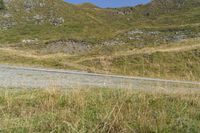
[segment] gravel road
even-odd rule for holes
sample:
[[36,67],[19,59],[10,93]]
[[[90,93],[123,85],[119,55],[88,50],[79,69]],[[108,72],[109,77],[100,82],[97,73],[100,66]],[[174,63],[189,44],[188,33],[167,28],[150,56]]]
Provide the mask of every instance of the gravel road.
[[18,88],[46,88],[50,87],[55,86],[63,88],[73,88],[86,86],[94,87],[98,87],[121,88],[132,88],[137,89],[168,88],[172,89],[183,88],[200,89],[200,83],[198,82],[175,81],[171,80],[165,80],[148,78],[134,77],[121,76],[113,75],[107,75],[90,73],[74,71],[69,71],[53,69],[28,68],[24,67],[20,67],[4,65],[0,65],[0,87],[13,88],[11,87]]

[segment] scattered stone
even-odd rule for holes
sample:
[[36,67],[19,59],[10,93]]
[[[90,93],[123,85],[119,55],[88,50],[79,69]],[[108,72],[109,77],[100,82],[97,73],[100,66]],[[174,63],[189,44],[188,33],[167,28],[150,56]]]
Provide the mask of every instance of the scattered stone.
[[117,9],[117,10],[116,14],[121,15],[128,15],[134,12],[135,10],[135,8],[133,7],[129,7],[127,8]]
[[38,15],[33,16],[34,20],[35,19],[37,24],[39,24],[43,23],[45,19],[44,18],[43,16],[36,14]]
[[3,19],[1,20],[0,21],[0,30],[6,30],[10,28],[15,25],[16,25],[16,22],[11,21],[13,20],[7,19]]
[[24,3],[24,8],[28,13],[34,6],[34,2],[29,0],[25,0]]
[[39,6],[42,8],[46,6],[46,4],[44,3],[39,3]]
[[22,43],[25,44],[37,44],[39,40],[36,38],[34,39],[26,39],[22,40]]
[[11,18],[12,16],[12,14],[7,12],[3,14],[3,17],[6,18]]
[[137,34],[141,34],[145,33],[141,30],[138,29],[131,31],[128,32],[129,35]]
[[91,46],[91,45],[86,43],[86,42],[71,40],[60,40],[56,41],[48,42],[46,46],[42,51],[45,53],[59,53],[74,54],[80,54],[85,53],[90,51],[92,47]]
[[109,46],[113,46],[126,44],[122,41],[121,42],[118,38],[118,40],[112,40],[103,42],[102,45]]
[[62,25],[64,22],[65,21],[63,17],[58,17],[60,18],[52,18],[49,20],[52,25],[57,26]]

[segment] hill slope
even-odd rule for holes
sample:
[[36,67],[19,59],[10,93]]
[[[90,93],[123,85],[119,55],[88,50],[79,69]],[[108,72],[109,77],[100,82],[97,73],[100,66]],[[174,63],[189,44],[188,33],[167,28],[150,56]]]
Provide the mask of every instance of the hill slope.
[[99,39],[109,37],[109,33],[113,32],[113,28],[109,28],[110,26],[108,17],[110,13],[105,10],[101,9],[96,9],[86,8],[81,6],[77,6],[66,3],[61,0],[20,0],[13,0],[6,3],[6,9],[3,11],[1,11],[0,19],[1,39],[1,43],[6,42],[10,43],[14,42],[19,42],[24,39],[32,39],[37,38],[40,40],[50,40],[66,38],[85,39],[85,38],[94,39],[98,38]]
[[[199,0],[155,0],[145,5],[140,5],[135,7],[131,7],[115,9],[102,9],[87,3],[82,5],[75,5],[67,3],[61,0],[4,0],[1,7],[0,14],[0,63],[13,63],[17,64],[30,65],[71,69],[75,69],[87,71],[113,73],[140,76],[147,76],[152,77],[181,79],[190,80],[200,80],[199,63],[200,65],[199,47],[192,47],[200,44],[199,38],[200,36],[200,4]],[[162,51],[161,49],[170,48],[175,50],[169,51]]]
[[[195,23],[199,21],[198,17],[199,11],[199,0],[194,0],[190,1],[186,0],[182,1],[178,0],[169,0],[165,1],[161,0],[155,0],[148,4],[131,8],[117,9],[101,9],[87,3],[82,5],[73,5],[60,0],[4,0],[1,8],[5,8],[0,11],[0,39],[0,43],[13,43],[20,42],[24,39],[30,39],[49,40],[70,39],[74,39],[90,41],[104,40],[113,38],[117,34],[123,31],[131,28],[140,27],[145,27],[153,25],[161,25],[183,23],[181,24],[191,23]],[[174,14],[175,10],[177,12]]]

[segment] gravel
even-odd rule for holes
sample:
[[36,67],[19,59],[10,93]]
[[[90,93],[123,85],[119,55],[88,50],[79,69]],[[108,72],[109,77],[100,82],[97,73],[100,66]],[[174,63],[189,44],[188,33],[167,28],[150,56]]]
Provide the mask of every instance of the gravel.
[[179,89],[181,88],[200,89],[200,83],[196,82],[175,81],[171,80],[165,80],[148,78],[132,77],[131,77],[112,75],[94,74],[90,73],[74,71],[70,71],[51,69],[30,68],[10,66],[6,65],[0,65],[0,87],[10,88],[14,87],[15,88],[46,88],[53,87],[70,88],[74,88],[86,86],[89,87],[106,87],[113,88],[140,89],[144,89],[149,90],[157,88],[162,89]]

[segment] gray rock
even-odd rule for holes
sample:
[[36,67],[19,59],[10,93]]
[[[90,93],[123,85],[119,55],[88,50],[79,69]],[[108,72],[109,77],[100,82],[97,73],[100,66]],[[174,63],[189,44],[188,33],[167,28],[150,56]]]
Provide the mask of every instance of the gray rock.
[[4,19],[0,20],[0,30],[6,30],[10,28],[15,25],[16,25],[16,22],[13,21],[9,19]]
[[38,15],[38,14],[34,16],[33,17],[38,25],[39,24],[40,24],[44,22],[46,20],[43,18],[46,18],[41,15]]
[[12,14],[8,12],[4,13],[3,16],[4,18],[8,18],[12,17]]
[[34,2],[30,0],[25,0],[24,3],[24,8],[28,13],[34,6]]
[[141,30],[138,29],[130,31],[127,33],[130,35],[138,34],[142,34],[145,33]]
[[87,52],[89,52],[91,49],[92,48],[91,45],[87,44],[88,43],[78,41],[70,40],[61,40],[57,41],[49,42],[45,48],[44,47],[42,51],[45,53],[59,53],[74,54],[81,54]]
[[22,40],[22,43],[25,44],[37,44],[39,40],[36,38],[34,39],[26,39]]
[[57,26],[62,25],[65,21],[63,17],[60,17],[56,18],[51,18],[49,21],[52,25]]
[[109,46],[123,45],[124,43],[124,42],[119,40],[119,39],[115,40],[111,40],[103,42],[102,45]]

